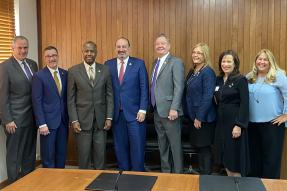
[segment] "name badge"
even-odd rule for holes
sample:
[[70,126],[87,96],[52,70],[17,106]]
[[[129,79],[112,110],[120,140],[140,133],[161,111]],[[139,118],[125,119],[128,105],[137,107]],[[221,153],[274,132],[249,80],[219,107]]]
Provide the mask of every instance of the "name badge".
[[218,91],[219,90],[219,86],[216,86],[215,89],[215,91]]

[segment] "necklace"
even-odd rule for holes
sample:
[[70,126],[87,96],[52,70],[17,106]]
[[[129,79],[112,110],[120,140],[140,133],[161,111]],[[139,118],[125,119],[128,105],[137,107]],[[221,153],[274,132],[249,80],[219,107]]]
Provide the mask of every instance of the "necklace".
[[[257,83],[253,84],[252,93],[253,91],[253,98],[255,101],[255,102],[259,104],[260,103],[259,98],[260,97],[258,93],[260,93],[260,91],[262,87],[264,84],[264,79],[266,78],[260,78],[256,79],[258,80],[258,86],[259,87],[255,88],[255,84]],[[256,95],[257,93],[257,97]]]
[[188,76],[187,84],[190,84],[191,82],[194,78],[195,77],[199,76],[200,72],[204,69],[206,65],[204,63],[204,65],[200,67],[200,69],[196,71],[195,69],[194,72],[193,72],[189,75]]

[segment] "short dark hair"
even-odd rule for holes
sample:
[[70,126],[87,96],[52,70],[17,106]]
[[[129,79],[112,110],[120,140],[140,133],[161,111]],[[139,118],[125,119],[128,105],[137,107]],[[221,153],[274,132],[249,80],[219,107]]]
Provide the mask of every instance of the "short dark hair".
[[95,42],[91,41],[87,41],[83,44],[83,48],[88,44],[92,44],[90,45],[94,46],[95,50],[97,50],[97,46]]
[[115,46],[116,44],[116,42],[121,39],[123,39],[127,41],[128,43],[129,48],[130,47],[130,43],[128,39],[125,37],[122,37],[118,38],[115,42]]
[[48,50],[55,50],[57,53],[58,55],[58,51],[56,47],[49,45],[51,46],[46,46],[48,47],[44,48],[43,52],[47,51]]
[[234,65],[234,69],[231,73],[230,76],[232,76],[240,74],[239,68],[240,66],[240,62],[239,58],[237,54],[234,50],[227,50],[223,52],[222,52],[219,57],[219,63],[218,61],[220,76],[224,76],[224,73],[221,67],[221,63],[223,58],[227,55],[231,55],[233,57]]

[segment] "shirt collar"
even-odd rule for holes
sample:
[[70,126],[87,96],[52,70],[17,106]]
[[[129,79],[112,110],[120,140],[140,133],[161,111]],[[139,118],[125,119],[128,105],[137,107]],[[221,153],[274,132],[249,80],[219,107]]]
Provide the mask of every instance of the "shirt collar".
[[[126,65],[129,59],[129,55],[127,58],[123,60],[125,65]],[[121,61],[118,57],[117,60],[117,64],[120,64]]]
[[15,56],[13,56],[16,61],[20,64],[22,64],[23,61],[27,63],[26,60],[27,59],[22,60],[18,60]]
[[53,69],[48,66],[47,67],[51,73],[51,74],[55,74],[54,73],[56,70],[59,74],[59,70],[58,67],[55,69]]
[[87,64],[84,60],[84,65],[87,71],[88,71],[90,67],[93,67],[94,71],[96,66],[95,62],[91,65]]
[[159,58],[161,62],[164,62],[170,53],[169,52],[160,58],[158,56],[158,60]]

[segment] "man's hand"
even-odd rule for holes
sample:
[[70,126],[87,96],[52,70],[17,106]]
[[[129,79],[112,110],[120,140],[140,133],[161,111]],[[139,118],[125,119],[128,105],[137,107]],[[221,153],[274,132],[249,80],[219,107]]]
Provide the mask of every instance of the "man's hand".
[[11,122],[5,125],[6,131],[10,134],[14,134],[16,131],[17,126],[16,125],[14,121]]
[[168,119],[170,120],[174,120],[178,118],[178,114],[177,110],[175,110],[171,109],[169,113]]
[[40,128],[39,129],[39,134],[42,135],[46,136],[47,135],[50,133],[49,130],[48,126],[46,126],[48,125],[44,126]]
[[200,121],[197,119],[195,119],[194,122],[194,126],[196,129],[200,129],[201,127],[201,121]]
[[106,119],[105,123],[104,130],[109,130],[111,128],[112,122],[110,119]]
[[137,114],[137,118],[136,118],[138,122],[143,122],[145,119],[146,114],[142,112],[138,112]]
[[80,124],[78,121],[73,123],[72,122],[72,127],[75,133],[79,133],[81,131]]

